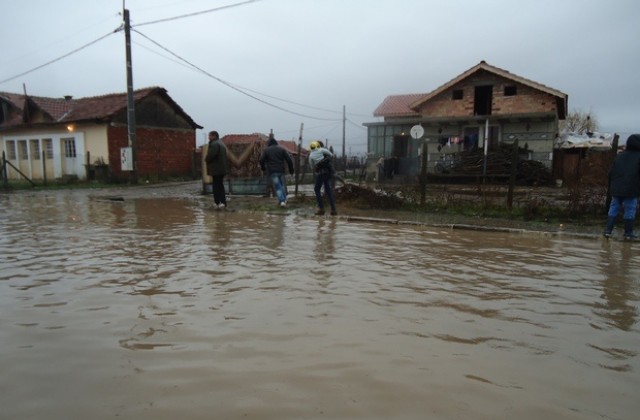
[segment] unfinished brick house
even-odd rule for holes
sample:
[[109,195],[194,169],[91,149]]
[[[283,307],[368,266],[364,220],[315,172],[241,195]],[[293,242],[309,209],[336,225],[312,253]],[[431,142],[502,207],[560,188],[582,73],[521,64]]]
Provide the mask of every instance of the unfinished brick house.
[[[51,98],[0,92],[0,147],[9,163],[7,177],[12,180],[24,177],[34,180],[72,178],[82,180],[95,178],[97,169],[107,177],[104,181],[127,180],[130,173],[122,168],[122,148],[128,148],[127,103],[127,93],[121,93],[76,99],[71,97]],[[151,87],[134,91],[136,126],[136,169],[138,177],[161,178],[180,176],[189,176],[193,173],[196,142],[196,129],[202,128],[170,97],[165,89],[160,87]]]
[[[477,151],[486,155],[502,145],[512,144],[517,138],[520,147],[526,149],[526,159],[539,161],[547,168],[551,168],[555,141],[559,132],[559,121],[566,119],[568,96],[557,90],[519,76],[481,61],[473,67],[429,93],[419,94],[395,95],[387,96],[374,112],[374,117],[382,117],[382,121],[363,124],[368,128],[368,162],[371,169],[381,157],[393,163],[395,173],[400,176],[413,176],[421,170],[422,141],[427,141],[427,169],[429,173],[437,173],[455,161],[456,156],[464,152]],[[411,136],[411,128],[420,125],[423,135],[416,139]]]

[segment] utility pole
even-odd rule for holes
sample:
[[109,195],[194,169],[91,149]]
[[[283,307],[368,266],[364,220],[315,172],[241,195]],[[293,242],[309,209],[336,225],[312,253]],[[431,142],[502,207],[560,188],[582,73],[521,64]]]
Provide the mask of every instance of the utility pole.
[[295,173],[295,196],[298,197],[299,184],[301,181],[300,173],[302,165],[301,164],[301,153],[303,137],[303,131],[304,123],[301,123],[300,128],[300,132],[298,140],[297,149],[297,153]]
[[129,10],[125,8],[123,11],[124,21],[124,26],[126,50],[126,64],[127,86],[127,110],[128,132],[128,144],[131,149],[131,163],[130,182],[133,184],[137,184],[138,180],[137,174],[136,149],[137,148],[136,141],[135,110],[132,69],[131,40]]
[[346,178],[347,172],[347,168],[346,145],[346,107],[347,106],[343,105],[343,116],[342,123],[343,121],[342,130],[342,153],[343,159],[344,175]]

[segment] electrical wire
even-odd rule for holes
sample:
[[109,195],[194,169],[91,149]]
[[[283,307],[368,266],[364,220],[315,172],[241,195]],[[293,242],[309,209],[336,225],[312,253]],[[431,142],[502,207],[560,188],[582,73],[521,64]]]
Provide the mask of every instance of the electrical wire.
[[287,109],[259,98],[216,76],[197,66],[150,38],[136,29],[132,28],[132,30],[152,43],[188,65],[194,69],[238,92],[266,105],[291,114],[315,120],[330,121],[338,121],[334,118],[325,118],[308,115]]
[[256,2],[261,0],[248,0],[243,2],[219,7],[198,12],[195,12],[183,15],[146,22],[138,24],[132,25],[132,28],[135,27],[153,24],[166,22],[199,15],[218,11],[231,8],[237,7]]
[[14,76],[3,80],[0,80],[0,84],[16,79],[20,77],[31,73],[63,59],[76,53],[110,36],[114,33],[118,32],[122,28],[117,28],[111,32],[74,50],[55,59],[38,66]]

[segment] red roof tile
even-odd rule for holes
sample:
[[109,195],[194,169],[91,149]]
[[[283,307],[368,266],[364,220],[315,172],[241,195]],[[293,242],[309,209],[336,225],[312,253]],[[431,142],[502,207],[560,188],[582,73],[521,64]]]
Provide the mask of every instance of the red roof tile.
[[228,146],[236,144],[252,144],[256,142],[265,142],[269,139],[266,135],[259,133],[254,133],[252,134],[230,134],[226,135],[221,138],[224,144]]
[[[10,93],[0,92],[0,97],[9,102],[22,114],[27,104],[27,98],[30,102],[30,106],[35,106],[49,116],[52,122],[61,123],[101,120],[108,121],[118,113],[127,108],[128,102],[128,93],[119,93],[75,99],[41,97],[28,95],[28,96]],[[134,91],[134,101],[137,102],[152,95],[160,95],[181,115],[195,128],[202,128],[189,117],[179,105],[169,97],[166,90],[160,87],[150,87]],[[6,121],[2,126],[9,126],[22,124],[25,122],[12,120]]]
[[399,117],[406,116],[410,117],[419,115],[420,114],[410,108],[411,104],[419,100],[428,94],[407,94],[405,95],[391,95],[386,97],[382,103],[378,106],[374,112],[374,116],[379,117],[383,116],[388,117]]

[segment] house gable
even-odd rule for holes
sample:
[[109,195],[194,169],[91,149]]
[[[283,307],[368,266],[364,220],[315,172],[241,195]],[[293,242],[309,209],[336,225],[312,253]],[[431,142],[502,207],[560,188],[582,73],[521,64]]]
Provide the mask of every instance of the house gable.
[[[168,102],[160,95],[150,95],[136,102],[135,115],[136,125],[140,127],[170,128],[177,129],[193,129],[193,121],[184,114],[184,112],[180,112]],[[112,115],[112,122],[120,124],[127,124],[127,109],[125,108]]]
[[422,96],[410,105],[409,108],[424,116],[435,116],[460,117],[480,115],[501,115],[524,114],[553,112],[557,114],[558,119],[564,119],[566,115],[567,95],[557,90],[514,74],[481,61],[480,63],[426,95]]
[[419,115],[437,118],[454,117],[485,116],[483,115],[505,116],[550,113],[564,116],[563,101],[558,101],[556,96],[546,91],[507,77],[481,69],[454,84],[449,85],[436,93],[430,94],[428,99],[422,98],[418,101],[410,105]]
[[389,95],[374,112],[374,116],[387,119],[404,118],[446,118],[469,117],[488,115],[501,115],[505,116],[547,113],[555,114],[558,119],[565,119],[567,110],[567,95],[557,90],[511,73],[483,61],[429,93],[423,94]]

